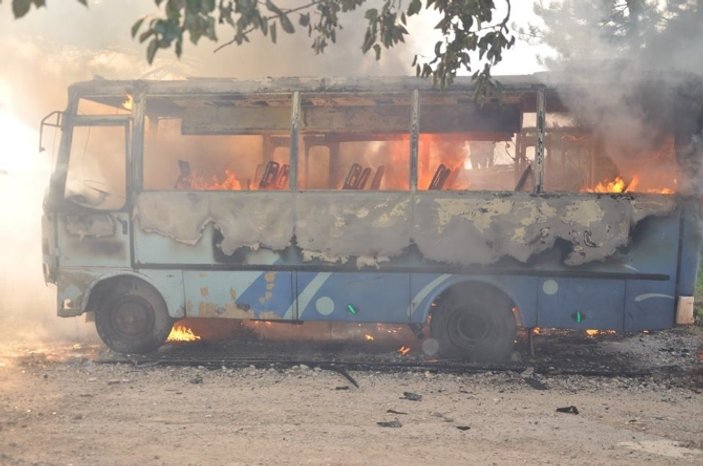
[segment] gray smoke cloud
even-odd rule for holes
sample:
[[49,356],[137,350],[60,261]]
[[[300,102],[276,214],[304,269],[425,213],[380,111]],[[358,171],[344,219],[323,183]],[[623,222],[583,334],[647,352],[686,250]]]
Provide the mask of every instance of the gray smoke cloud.
[[[602,141],[605,151],[622,170],[628,171],[652,159],[652,154],[663,151],[672,132],[671,121],[688,113],[693,120],[700,114],[701,94],[698,80],[703,79],[703,1],[662,2],[646,1],[641,12],[623,9],[622,2],[583,2],[565,0],[542,9],[541,18],[544,23],[541,29],[544,41],[554,50],[554,54],[543,62],[554,72],[553,79],[569,86],[568,91],[561,92],[561,97],[580,123],[592,128]],[[696,171],[682,170],[693,176],[688,180],[678,179],[681,192],[700,192],[703,185],[698,167],[701,156],[699,136],[694,136],[680,152],[689,154],[683,161]],[[692,108],[673,107],[674,96],[682,92],[688,92]],[[673,4],[682,9],[677,15],[667,8]],[[651,171],[664,168],[655,166],[645,167]]]
[[[160,51],[153,66],[146,64],[144,46],[131,38],[129,31],[134,21],[145,15],[158,13],[153,1],[135,0],[107,1],[91,0],[88,10],[75,1],[49,2],[48,8],[34,10],[20,21],[12,18],[9,2],[0,3],[0,47],[3,51],[0,75],[0,211],[2,222],[0,229],[0,326],[11,329],[14,336],[26,339],[68,336],[73,339],[92,334],[92,327],[83,325],[80,319],[60,319],[56,317],[55,287],[45,287],[41,273],[41,205],[52,162],[48,153],[38,154],[37,128],[40,118],[49,112],[65,108],[67,88],[71,83],[99,76],[108,79],[179,79],[191,76],[231,77],[245,79],[273,76],[321,76],[404,75],[410,73],[413,53],[422,45],[423,37],[411,36],[406,45],[384,53],[383,61],[376,61],[373,54],[363,55],[360,50],[364,31],[363,10],[342,18],[344,29],[338,36],[338,42],[322,55],[314,55],[309,38],[303,32],[292,36],[280,34],[276,46],[267,38],[257,37],[243,47],[231,46],[213,54],[216,44],[203,39],[197,47],[186,41],[183,58],[179,61],[171,50]],[[227,28],[217,30],[221,41],[229,39]],[[49,149],[56,140],[50,133],[44,142]],[[428,25],[427,20],[418,18],[415,22],[425,29]]]

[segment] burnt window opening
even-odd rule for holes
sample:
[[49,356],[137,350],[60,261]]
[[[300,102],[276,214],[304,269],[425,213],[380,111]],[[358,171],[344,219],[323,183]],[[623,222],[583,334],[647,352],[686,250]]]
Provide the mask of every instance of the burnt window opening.
[[301,96],[298,186],[304,190],[406,191],[410,190],[410,135],[409,131],[411,114],[410,94],[317,94],[309,93]]
[[[502,104],[488,103],[481,107],[468,99],[466,95],[448,92],[428,92],[420,95],[420,111],[418,153],[418,176],[417,185],[419,190],[461,190],[480,191],[489,190],[514,191],[529,162],[521,159],[517,146],[521,112],[515,101]],[[524,180],[519,189],[523,189],[527,184]]]
[[117,210],[124,206],[126,199],[126,159],[128,143],[127,125],[112,126],[92,125],[90,126],[74,126],[72,132],[70,153],[64,195],[65,199],[86,207],[99,210]]
[[130,90],[126,89],[121,96],[104,96],[82,97],[78,100],[78,104],[76,110],[76,114],[80,116],[111,116],[122,115],[127,116],[131,114],[134,101]]
[[179,99],[153,98],[147,100],[145,131],[144,164],[144,190],[234,191],[271,191],[288,190],[290,186],[290,127],[291,95],[275,96],[227,96],[215,98],[183,98]]
[[637,137],[630,134],[620,134],[623,130],[583,127],[564,113],[547,113],[546,119],[544,168],[545,190],[559,192],[624,193],[673,194],[678,191],[679,174],[676,159],[674,137],[658,130],[656,138],[643,134]]

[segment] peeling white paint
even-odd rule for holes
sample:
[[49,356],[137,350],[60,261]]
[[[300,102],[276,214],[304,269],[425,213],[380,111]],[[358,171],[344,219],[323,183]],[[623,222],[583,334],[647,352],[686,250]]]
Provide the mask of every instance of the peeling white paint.
[[157,233],[187,244],[195,244],[200,240],[204,226],[212,222],[224,236],[220,248],[227,255],[242,247],[282,250],[291,245],[294,235],[304,260],[343,264],[355,257],[357,267],[376,266],[401,254],[414,243],[426,259],[458,265],[489,264],[507,256],[522,262],[553,248],[558,239],[567,241],[572,246],[564,250],[564,264],[577,265],[605,259],[630,242],[630,232],[638,222],[649,216],[667,215],[676,208],[676,198],[664,196],[631,196],[567,194],[537,197],[528,193],[448,192],[308,192],[302,193],[280,192],[208,192],[198,193],[176,192],[150,192],[139,195],[135,217],[138,225],[145,231]]
[[271,192],[148,192],[138,195],[135,217],[143,231],[157,233],[187,244],[196,244],[201,240],[203,230],[207,224],[212,223],[219,229],[223,236],[221,248],[225,254],[231,254],[240,247],[246,246],[254,250],[262,246],[277,250],[283,249],[289,245],[293,234],[293,204],[291,196],[287,193]]

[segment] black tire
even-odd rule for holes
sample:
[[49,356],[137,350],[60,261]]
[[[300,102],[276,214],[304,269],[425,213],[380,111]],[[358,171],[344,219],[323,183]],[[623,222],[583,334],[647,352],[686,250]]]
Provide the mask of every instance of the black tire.
[[457,358],[484,361],[498,361],[507,359],[511,354],[516,334],[516,322],[512,311],[513,303],[506,295],[490,285],[473,283],[455,286],[447,291],[437,300],[435,309],[432,314],[430,325],[431,336],[439,342],[439,356],[447,358]]
[[116,282],[110,290],[105,294],[98,307],[95,317],[95,323],[98,334],[106,345],[114,351],[122,353],[148,353],[156,350],[164,343],[170,332],[173,322],[169,315],[165,304],[160,294],[143,281],[136,279],[126,279]]

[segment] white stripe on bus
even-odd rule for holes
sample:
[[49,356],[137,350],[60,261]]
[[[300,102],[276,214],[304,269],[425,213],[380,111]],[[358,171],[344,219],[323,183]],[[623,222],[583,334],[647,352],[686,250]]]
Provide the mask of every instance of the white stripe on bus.
[[[319,290],[330,277],[333,274],[330,272],[325,272],[321,273],[318,273],[298,296],[297,299],[300,314],[297,319],[301,319],[304,311],[312,299]],[[294,300],[284,314],[283,319],[292,319],[296,300]]]
[[407,314],[410,318],[415,311],[415,307],[421,303],[435,288],[445,281],[451,277],[451,274],[443,274],[438,277],[425,286],[413,299],[410,304],[407,310]]
[[641,294],[636,296],[635,299],[636,302],[641,302],[648,299],[657,298],[661,298],[670,299],[674,300],[676,298],[674,296],[665,294],[657,293],[644,293],[646,294]]

